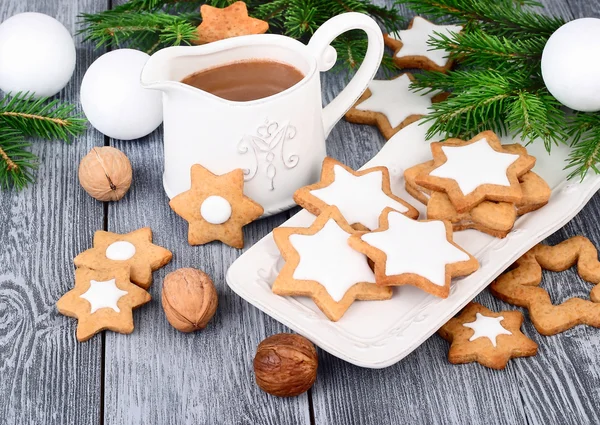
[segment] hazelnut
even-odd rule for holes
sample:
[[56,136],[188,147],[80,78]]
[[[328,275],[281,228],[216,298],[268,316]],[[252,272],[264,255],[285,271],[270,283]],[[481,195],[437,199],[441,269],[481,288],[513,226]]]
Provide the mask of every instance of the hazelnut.
[[258,345],[256,354],[253,363],[257,385],[264,391],[275,396],[284,397],[297,396],[307,391],[313,384],[316,378],[318,363],[318,357],[314,345],[307,339],[299,335],[282,333],[270,337],[264,340]]
[[126,155],[117,149],[112,147],[104,146],[106,147],[94,147],[81,161],[79,167],[79,180],[81,185],[88,194],[99,201],[116,201],[122,198],[126,194],[130,187],[132,179],[132,168],[129,160]]
[[191,332],[205,328],[207,324],[216,312],[218,301],[217,292],[210,277],[202,271],[192,268],[182,268],[170,273],[165,277],[162,289],[162,304],[168,321],[174,328],[182,332]]

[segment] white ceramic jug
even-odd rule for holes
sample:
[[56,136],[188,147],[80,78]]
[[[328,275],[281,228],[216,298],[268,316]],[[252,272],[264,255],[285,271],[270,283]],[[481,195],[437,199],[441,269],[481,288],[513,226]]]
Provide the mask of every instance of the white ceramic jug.
[[[381,31],[374,20],[364,14],[348,13],[333,17],[317,30],[307,45],[288,37],[268,34],[237,37],[199,46],[182,46],[163,49],[151,56],[141,74],[142,86],[163,91],[165,164],[163,183],[167,196],[172,197],[190,188],[190,167],[197,162],[216,174],[223,174],[237,168],[243,169],[245,174],[244,193],[262,205],[267,216],[294,206],[292,197],[295,190],[318,180],[322,160],[326,156],[325,139],[332,128],[365,90],[378,68],[383,54],[384,45]],[[289,64],[300,70],[305,76],[300,82],[288,89],[271,96],[252,101],[241,102],[229,101],[180,82],[185,77],[197,71],[240,61],[253,59],[272,60]],[[368,48],[365,59],[354,77],[336,98],[323,108],[319,73],[329,70],[336,63],[336,50],[329,45],[335,37],[351,29],[364,29],[368,38]]]

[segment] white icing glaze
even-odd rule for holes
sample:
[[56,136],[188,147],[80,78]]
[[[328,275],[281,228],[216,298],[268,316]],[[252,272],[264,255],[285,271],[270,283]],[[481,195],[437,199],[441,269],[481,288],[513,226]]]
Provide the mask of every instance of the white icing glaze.
[[356,106],[357,110],[378,112],[384,114],[390,123],[391,127],[395,128],[411,115],[424,115],[431,111],[427,110],[432,104],[431,99],[436,93],[423,94],[413,92],[409,90],[410,78],[405,74],[392,80],[372,80],[368,87],[371,92],[371,96]]
[[127,260],[131,258],[135,255],[136,251],[135,246],[131,243],[127,241],[118,241],[114,242],[108,246],[105,252],[106,257],[111,260],[119,261],[123,261]]
[[504,318],[503,316],[495,317],[491,317],[485,316],[480,313],[476,313],[476,320],[473,322],[463,324],[463,326],[474,330],[474,335],[468,340],[471,341],[483,337],[487,337],[495,348],[497,346],[496,337],[503,334],[508,335],[512,335],[512,333],[503,327],[501,323]]
[[329,219],[322,229],[313,235],[302,235],[294,234],[289,237],[290,242],[300,255],[300,261],[293,275],[293,279],[315,281],[323,285],[331,297],[337,302],[341,300],[349,288],[360,282],[375,283],[375,277],[368,264],[366,256],[352,249],[348,243],[349,234],[338,225],[333,219]]
[[335,180],[325,188],[313,190],[310,193],[328,204],[337,206],[343,216],[350,224],[359,223],[370,229],[378,228],[378,219],[384,208],[389,207],[405,213],[408,209],[402,204],[385,194],[382,189],[383,173],[379,171],[370,172],[358,177],[338,165],[333,166]]
[[409,218],[397,212],[391,211],[388,216],[389,229],[381,232],[363,234],[361,238],[370,245],[384,252],[387,256],[386,265],[386,276],[413,273],[426,278],[436,285],[444,286],[446,278],[445,268],[447,264],[469,260],[470,256],[447,241],[445,227],[442,221],[434,221],[420,222]]
[[459,186],[464,195],[467,195],[475,190],[479,186],[485,184],[491,184],[505,186],[510,186],[510,182],[507,176],[507,170],[511,164],[515,162],[520,155],[498,152],[491,148],[486,139],[482,138],[476,142],[465,146],[443,146],[442,150],[447,157],[447,161],[439,167],[433,170],[429,175],[455,180]]
[[214,195],[206,198],[201,205],[201,215],[208,223],[215,224],[223,224],[231,217],[232,209],[231,204],[224,197]]
[[446,65],[448,61],[448,52],[441,49],[433,49],[427,43],[430,37],[435,37],[435,32],[449,36],[453,33],[457,33],[462,30],[462,26],[452,25],[436,25],[420,17],[415,17],[411,29],[403,30],[390,34],[391,37],[402,42],[403,44],[402,48],[396,53],[396,57],[417,56],[424,56],[439,66],[442,67]]
[[87,300],[91,305],[91,314],[102,308],[112,308],[116,313],[120,312],[118,305],[118,300],[129,292],[117,288],[115,278],[107,281],[99,281],[91,280],[89,289],[79,297]]

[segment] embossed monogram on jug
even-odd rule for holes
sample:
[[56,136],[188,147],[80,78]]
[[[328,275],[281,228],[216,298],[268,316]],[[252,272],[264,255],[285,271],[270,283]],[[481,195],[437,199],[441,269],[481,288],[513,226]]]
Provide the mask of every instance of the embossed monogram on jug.
[[288,169],[295,168],[299,161],[299,156],[296,154],[287,154],[284,152],[286,141],[295,139],[297,129],[286,121],[281,124],[277,122],[266,119],[264,124],[257,128],[255,135],[245,135],[238,144],[237,149],[240,154],[253,153],[254,165],[250,168],[244,168],[244,180],[249,181],[259,174],[263,174],[266,176],[270,190],[274,190],[275,186],[274,182],[277,172],[278,167],[281,165]]

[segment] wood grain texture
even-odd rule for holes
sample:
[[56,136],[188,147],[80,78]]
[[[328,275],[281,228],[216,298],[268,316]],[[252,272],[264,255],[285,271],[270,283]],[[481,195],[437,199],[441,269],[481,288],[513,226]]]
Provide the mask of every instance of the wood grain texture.
[[[95,424],[100,423],[100,395],[102,342],[100,336],[82,345],[75,340],[76,321],[58,314],[54,302],[73,285],[73,257],[90,245],[93,232],[102,226],[102,204],[95,201],[79,188],[77,177],[78,162],[93,145],[102,144],[102,136],[90,131],[69,146],[61,142],[34,141],[33,151],[41,158],[36,184],[20,192],[3,190],[0,195],[0,424],[64,423]],[[81,0],[77,2],[61,1],[0,2],[0,21],[20,12],[33,10],[51,15],[64,24],[71,33],[76,33],[76,14],[101,10],[106,4],[95,0]],[[58,96],[62,100],[78,102],[79,85],[86,69],[96,56],[90,49],[77,47],[77,66],[72,80]]]
[[[0,315],[0,425],[37,423],[56,424],[309,424],[311,400],[316,424],[555,424],[600,424],[597,405],[600,400],[600,330],[582,326],[552,337],[541,337],[527,320],[523,331],[541,345],[537,357],[512,360],[505,371],[492,371],[475,364],[455,366],[446,362],[448,344],[435,334],[401,363],[383,370],[369,370],[350,365],[320,350],[318,379],[312,391],[295,399],[280,399],[266,395],[255,386],[251,363],[256,347],[263,338],[288,329],[236,296],[225,283],[224,273],[241,252],[218,243],[193,248],[186,244],[186,224],[170,210],[162,188],[162,135],[160,131],[138,141],[110,143],[128,155],[135,171],[132,189],[123,200],[108,207],[108,230],[124,233],[146,225],[153,229],[155,242],[174,251],[173,262],[155,274],[151,293],[154,300],[134,313],[136,329],[131,336],[106,332],[104,347],[99,336],[81,345],[74,340],[75,320],[57,315],[54,303],[71,285],[73,277],[72,257],[91,245],[93,232],[103,227],[103,207],[78,188],[76,173],[78,161],[94,145],[103,145],[103,135],[92,129],[71,147],[58,143],[37,143],[34,148],[42,161],[36,185],[20,193],[0,191]],[[205,331],[182,335],[167,323],[159,299],[164,274],[178,268],[191,266],[206,270],[213,278],[219,294],[219,310]],[[357,169],[377,153],[385,141],[374,127],[351,124],[341,120],[328,139],[328,154]],[[106,1],[84,0],[77,1],[13,0],[0,3],[0,20],[25,9],[50,13],[74,31],[76,14],[106,9]],[[599,195],[570,223],[548,240],[553,244],[575,234],[584,234],[600,247],[597,219],[600,209]],[[586,297],[589,286],[572,271],[560,273],[546,273],[544,283],[557,303],[574,294]],[[545,0],[547,11],[566,17],[600,16],[599,4],[574,0]],[[75,77],[60,97],[76,102],[81,77],[97,54],[89,43],[79,44]],[[285,213],[249,225],[245,232],[247,248],[290,215]],[[325,104],[345,85],[345,75],[328,73],[322,76]],[[476,300],[495,310],[515,309],[484,292]]]
[[[158,131],[149,138],[134,142],[115,142],[114,146],[126,153],[132,162],[134,176],[132,189],[124,199],[109,208],[109,230],[122,233],[144,226],[153,228],[155,242],[173,251],[173,261],[155,274],[155,279],[150,291],[154,301],[135,312],[135,331],[132,335],[106,334],[105,424],[196,424],[200,423],[223,424],[245,423],[250,424],[306,424],[310,423],[307,395],[291,399],[282,399],[266,395],[255,385],[252,364],[256,347],[261,340],[274,333],[285,331],[284,327],[247,303],[231,291],[225,281],[225,271],[241,252],[217,242],[195,247],[187,244],[187,224],[169,209],[167,197],[162,189],[162,132]],[[166,320],[160,301],[162,282],[165,274],[181,267],[196,267],[208,273],[213,279],[219,295],[219,306],[215,316],[204,331],[191,334],[180,333],[170,326]],[[285,213],[275,217],[261,220],[245,227],[246,248],[287,218]]]

